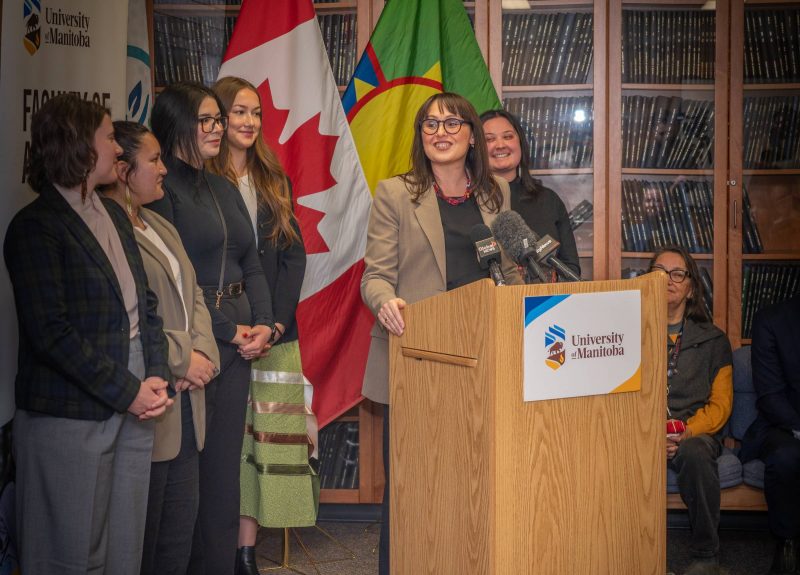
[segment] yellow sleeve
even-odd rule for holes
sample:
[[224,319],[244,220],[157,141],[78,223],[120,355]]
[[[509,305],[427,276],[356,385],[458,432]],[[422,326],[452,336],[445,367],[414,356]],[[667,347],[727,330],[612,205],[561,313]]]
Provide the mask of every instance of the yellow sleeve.
[[706,434],[712,435],[722,429],[731,414],[733,394],[732,373],[732,365],[726,365],[719,370],[712,384],[708,402],[692,416],[688,419],[687,424],[693,435]]

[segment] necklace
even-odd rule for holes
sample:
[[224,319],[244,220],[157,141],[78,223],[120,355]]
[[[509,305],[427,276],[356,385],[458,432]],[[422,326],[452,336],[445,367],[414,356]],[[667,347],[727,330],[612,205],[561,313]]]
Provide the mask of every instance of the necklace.
[[467,180],[465,193],[460,196],[445,196],[438,184],[434,181],[433,185],[436,196],[453,206],[462,204],[468,200],[472,193],[472,184],[469,176],[467,173]]

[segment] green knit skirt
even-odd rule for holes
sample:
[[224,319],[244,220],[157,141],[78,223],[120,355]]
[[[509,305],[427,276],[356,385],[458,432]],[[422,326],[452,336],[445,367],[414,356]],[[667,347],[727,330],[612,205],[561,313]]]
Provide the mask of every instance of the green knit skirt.
[[305,389],[308,383],[302,375],[301,360],[298,342],[294,341],[274,346],[267,356],[253,362],[244,441],[241,462],[241,515],[255,518],[260,526],[276,528],[312,526],[316,523],[319,498],[319,478],[308,463],[311,443],[307,429],[307,418],[313,417],[310,404],[306,405]]

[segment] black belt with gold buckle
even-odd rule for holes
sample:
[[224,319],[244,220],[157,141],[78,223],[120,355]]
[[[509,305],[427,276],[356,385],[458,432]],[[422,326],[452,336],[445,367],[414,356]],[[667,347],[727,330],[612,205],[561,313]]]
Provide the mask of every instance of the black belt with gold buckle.
[[237,298],[245,291],[245,281],[243,280],[239,282],[234,282],[227,285],[223,286],[220,294],[217,287],[201,286],[201,288],[207,298],[215,298],[219,296],[222,298]]

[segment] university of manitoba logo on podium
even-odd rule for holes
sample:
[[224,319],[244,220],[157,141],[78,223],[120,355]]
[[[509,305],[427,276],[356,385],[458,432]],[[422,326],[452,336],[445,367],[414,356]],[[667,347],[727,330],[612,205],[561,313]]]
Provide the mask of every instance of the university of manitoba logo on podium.
[[545,345],[546,353],[545,364],[553,370],[559,369],[565,362],[566,357],[565,346],[566,330],[555,324],[548,327],[545,333]]
[[40,0],[23,0],[23,18],[26,29],[25,35],[23,39],[23,44],[30,55],[32,55],[39,49],[41,42],[41,26],[40,22],[41,8]]

